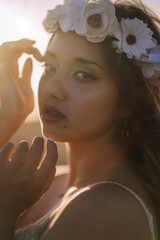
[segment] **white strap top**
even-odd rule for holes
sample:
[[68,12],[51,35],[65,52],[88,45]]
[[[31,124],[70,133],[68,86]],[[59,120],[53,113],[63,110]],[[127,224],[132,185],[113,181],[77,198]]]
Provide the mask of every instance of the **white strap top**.
[[117,182],[111,181],[100,181],[102,182],[95,183],[90,186],[94,186],[102,184],[114,184],[122,188],[127,191],[136,198],[141,205],[145,212],[146,217],[147,219],[150,232],[150,238],[151,240],[155,240],[156,239],[155,236],[154,222],[152,214],[151,214],[143,200],[131,189]]
[[[94,183],[83,188],[78,190],[76,193],[69,197],[69,199],[73,197],[74,198],[80,194],[81,193],[92,187],[103,184],[114,184],[122,188],[127,191],[133,196],[135,197],[140,204],[144,210],[148,222],[148,226],[150,231],[150,240],[156,240],[155,235],[154,223],[152,214],[151,214],[143,200],[131,189],[117,182],[113,181],[102,181],[100,182]],[[52,214],[50,215],[46,217],[46,216],[34,223],[22,229],[17,230],[15,233],[15,240],[36,240],[40,239],[40,238],[50,222],[50,216],[52,216]]]

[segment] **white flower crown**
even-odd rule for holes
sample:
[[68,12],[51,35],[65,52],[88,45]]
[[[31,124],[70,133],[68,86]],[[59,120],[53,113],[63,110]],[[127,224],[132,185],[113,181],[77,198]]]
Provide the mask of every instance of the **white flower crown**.
[[157,41],[153,37],[153,33],[150,28],[148,28],[147,24],[137,18],[132,19],[126,18],[127,19],[122,19],[120,23],[118,21],[115,14],[116,11],[113,3],[108,0],[64,0],[63,5],[57,5],[53,10],[49,10],[46,18],[43,22],[45,27],[48,32],[52,33],[56,32],[60,28],[63,32],[74,31],[79,35],[84,37],[90,42],[95,43],[102,42],[107,36],[111,36],[117,39],[113,41],[113,45],[118,53],[125,53],[129,59],[134,58],[138,60],[141,64],[143,73],[146,78],[149,78],[155,75],[159,77],[160,75],[160,45],[157,45]]

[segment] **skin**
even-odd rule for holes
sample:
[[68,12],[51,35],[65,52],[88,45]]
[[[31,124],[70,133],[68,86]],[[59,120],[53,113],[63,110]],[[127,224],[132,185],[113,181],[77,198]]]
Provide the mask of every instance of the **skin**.
[[[53,214],[52,219],[49,227],[40,240],[62,239],[91,240],[106,239],[114,240],[118,239],[129,240],[127,239],[150,240],[148,225],[144,211],[137,200],[126,191],[112,184],[106,184],[97,186],[85,187],[91,184],[100,181],[114,180],[131,188],[144,200],[152,214],[154,215],[154,210],[149,196],[141,183],[131,170],[126,157],[124,148],[119,140],[116,136],[116,127],[120,118],[124,115],[123,110],[119,108],[119,94],[116,84],[105,65],[106,64],[98,45],[89,43],[83,38],[72,32],[65,33],[58,31],[49,46],[44,57],[45,61],[45,71],[40,81],[39,90],[39,106],[43,133],[46,138],[51,138],[57,141],[66,142],[68,150],[68,160],[70,168],[69,172],[58,180],[57,177],[52,181],[48,181],[54,176],[49,170],[51,167],[51,159],[54,158],[54,166],[57,158],[57,153],[53,142],[48,146],[46,167],[49,171],[44,171],[42,166],[42,174],[38,180],[45,179],[43,186],[43,180],[39,189],[51,183],[50,187],[43,197],[28,211],[30,217],[41,218],[35,213],[43,211],[43,216],[49,214],[51,210]],[[13,216],[17,216],[21,211],[35,202],[34,194],[27,193],[20,186],[17,182],[17,177],[20,183],[27,184],[28,180],[33,181],[32,192],[34,193],[36,182],[34,177],[30,178],[30,171],[32,172],[32,176],[37,175],[37,169],[33,163],[36,156],[36,162],[39,162],[42,155],[41,149],[38,156],[35,147],[42,141],[40,139],[24,152],[17,149],[10,161],[19,169],[18,159],[26,159],[23,167],[15,180],[15,186],[18,190],[20,196],[25,196],[26,203],[21,200],[21,204],[17,204],[17,194],[15,194],[14,189],[12,194],[16,208]],[[6,240],[13,239],[13,233],[16,221],[8,222],[6,214],[6,228],[0,229],[0,237]],[[66,200],[59,196],[59,192],[55,191],[62,185],[66,191]],[[13,210],[9,203],[3,209],[4,212]],[[62,112],[64,116],[53,113],[58,110]],[[3,163],[4,152],[1,152],[0,155]],[[61,204],[57,212],[53,211]],[[7,189],[2,189],[6,191],[6,197],[8,193]],[[27,167],[31,168],[28,174]],[[25,175],[25,181],[21,177]],[[30,200],[26,197],[29,194]],[[87,62],[92,60],[92,64]],[[8,154],[6,159],[10,159]],[[77,59],[81,59],[81,63]],[[48,210],[48,202],[50,205]]]
[[[53,40],[45,55],[46,67],[46,72],[40,83],[39,89],[40,95],[39,99],[40,113],[43,111],[45,104],[52,105],[58,108],[66,115],[66,119],[57,125],[51,123],[50,125],[45,123],[42,118],[43,126],[43,131],[46,136],[52,137],[56,140],[70,142],[89,141],[95,138],[110,134],[113,135],[113,129],[119,114],[119,109],[117,108],[118,90],[116,85],[109,75],[101,55],[98,47],[88,43],[87,46],[84,39],[70,33],[65,37],[66,45],[62,48],[64,44],[63,37],[63,33],[59,32]],[[78,58],[94,62],[93,64],[83,63],[78,62]],[[77,49],[76,53],[72,50],[73,46]],[[93,106],[95,106],[96,111],[94,111]],[[81,47],[77,47],[81,44]],[[65,47],[67,44],[68,48]]]
[[[74,182],[81,181],[94,175],[103,170],[107,171],[108,166],[113,165],[120,162],[123,152],[115,138],[115,127],[121,114],[118,105],[118,90],[116,85],[106,69],[104,60],[98,46],[88,43],[85,39],[80,37],[75,34],[71,33],[66,34],[58,32],[52,42],[45,54],[46,72],[40,81],[39,90],[39,106],[42,123],[43,133],[45,137],[49,137],[57,141],[68,142],[69,160],[72,170],[69,179],[69,184],[74,184]],[[61,121],[55,122],[43,120],[43,111],[46,105],[58,108],[66,117]],[[94,62],[93,64],[87,63],[77,63],[77,58]],[[73,47],[78,50],[73,52]],[[106,157],[111,160],[108,163]],[[102,164],[98,164],[100,160]]]
[[[1,103],[0,114],[0,131],[1,133],[0,146],[7,142],[17,129],[24,121],[28,115],[32,112],[34,105],[34,100],[33,93],[30,80],[32,71],[32,61],[29,57],[26,61],[23,68],[22,74],[20,77],[18,66],[18,60],[22,53],[32,54],[38,61],[42,61],[42,57],[39,51],[35,48],[33,46],[35,42],[31,40],[26,39],[22,39],[22,40],[5,43],[0,46],[0,99]],[[10,123],[12,119],[12,125]]]

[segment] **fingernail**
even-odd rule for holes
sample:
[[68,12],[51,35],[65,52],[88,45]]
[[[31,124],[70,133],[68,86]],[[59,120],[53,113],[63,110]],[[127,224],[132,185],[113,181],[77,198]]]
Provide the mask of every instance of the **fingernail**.
[[5,143],[2,147],[7,147],[5,146],[9,147],[7,146],[11,147],[14,147],[14,144],[11,142],[7,142],[9,143]]
[[32,144],[35,143],[39,145],[43,145],[44,143],[44,139],[41,137],[34,137],[33,142],[32,140]]
[[53,139],[49,138],[46,140],[49,142],[54,142]]
[[5,144],[0,148],[0,150],[7,148],[11,149],[10,150],[14,148],[15,147],[13,143],[9,142]]

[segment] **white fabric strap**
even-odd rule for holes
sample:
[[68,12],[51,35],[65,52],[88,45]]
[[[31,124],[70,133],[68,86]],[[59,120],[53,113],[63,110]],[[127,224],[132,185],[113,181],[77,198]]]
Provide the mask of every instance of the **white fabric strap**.
[[155,234],[154,223],[152,214],[151,214],[143,200],[131,189],[115,181],[102,181],[100,182],[94,183],[90,185],[89,186],[89,187],[103,184],[114,184],[122,188],[132,194],[138,201],[141,205],[145,212],[145,216],[146,215],[150,231],[151,239],[151,240],[155,240],[156,238],[155,239]]

